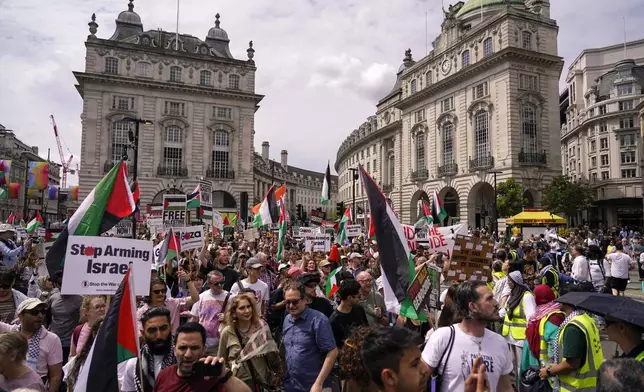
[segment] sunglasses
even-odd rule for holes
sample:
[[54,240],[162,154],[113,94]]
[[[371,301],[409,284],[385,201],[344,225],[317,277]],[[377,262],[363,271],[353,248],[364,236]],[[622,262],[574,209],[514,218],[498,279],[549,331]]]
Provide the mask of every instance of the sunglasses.
[[298,300],[285,300],[286,307],[287,306],[297,306],[301,301],[301,299],[296,299]]
[[166,293],[166,290],[165,289],[162,289],[158,290],[152,290],[152,293],[156,295],[158,295]]
[[26,310],[25,312],[32,316],[36,316],[40,314],[45,315],[46,315],[47,311],[46,309],[33,309],[29,310]]
[[223,286],[224,282],[210,282],[208,283],[214,286]]

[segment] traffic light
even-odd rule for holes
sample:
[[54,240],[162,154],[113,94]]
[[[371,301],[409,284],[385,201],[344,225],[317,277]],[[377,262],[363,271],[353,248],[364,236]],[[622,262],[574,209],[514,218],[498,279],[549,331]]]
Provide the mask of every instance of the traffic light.
[[300,204],[298,204],[297,207],[297,218],[299,221],[303,221],[303,206]]
[[343,202],[340,202],[336,203],[336,215],[338,218],[342,216],[344,213],[344,204]]

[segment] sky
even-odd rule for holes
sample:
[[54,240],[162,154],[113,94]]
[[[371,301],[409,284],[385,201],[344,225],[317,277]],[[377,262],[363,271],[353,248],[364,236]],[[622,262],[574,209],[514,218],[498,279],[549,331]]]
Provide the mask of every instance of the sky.
[[[180,0],[179,31],[204,39],[209,29],[214,26],[215,14],[221,13],[221,27],[229,33],[231,53],[238,59],[245,59],[249,40],[254,41],[256,67],[256,93],[265,95],[255,118],[255,149],[260,153],[262,141],[269,141],[271,158],[280,160],[280,150],[289,150],[288,164],[311,170],[324,172],[328,160],[333,166],[340,143],[369,116],[375,114],[377,101],[391,90],[406,49],[410,47],[415,60],[422,58],[439,32],[442,19],[440,0],[242,0]],[[113,34],[118,13],[127,9],[127,0],[0,0],[0,124],[13,131],[26,143],[38,146],[44,158],[49,147],[53,161],[60,161],[49,117],[53,113],[64,142],[64,155],[75,155],[73,166],[80,161],[82,99],[76,90],[72,71],[84,71],[85,39],[91,15],[96,12],[99,38],[108,38]],[[644,25],[644,7],[637,7],[637,0],[553,0],[550,15],[559,25],[559,55],[565,59],[563,78],[570,64],[583,49],[622,43],[625,35],[623,17],[626,17],[626,36],[629,41],[644,38],[644,33],[636,27]],[[141,16],[144,30],[160,28],[176,32],[177,0],[134,0],[135,11]],[[77,176],[72,176],[69,183],[77,183]]]

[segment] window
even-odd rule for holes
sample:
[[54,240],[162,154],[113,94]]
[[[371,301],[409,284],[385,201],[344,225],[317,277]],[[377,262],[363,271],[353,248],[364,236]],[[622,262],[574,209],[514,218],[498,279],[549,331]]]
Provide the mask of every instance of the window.
[[621,172],[621,178],[635,178],[636,176],[636,169],[634,168],[630,169],[622,169]]
[[621,163],[624,164],[636,163],[635,158],[635,151],[627,151],[625,152],[621,152]]
[[231,120],[232,120],[232,108],[218,107],[214,107],[213,109],[214,117],[218,119]]
[[212,85],[212,75],[210,71],[206,70],[202,70],[200,73],[200,84],[209,86]]
[[373,161],[373,171],[375,172],[377,171],[376,160],[375,158]]
[[633,128],[634,126],[634,121],[633,117],[628,117],[630,118],[620,118],[619,123],[619,125],[620,129]]
[[237,75],[231,74],[233,75],[229,75],[228,82],[228,88],[231,89],[240,89],[240,79],[239,75]]
[[607,126],[606,122],[602,122],[598,124],[599,129],[599,133],[603,133],[607,132]]
[[132,111],[134,110],[135,98],[133,97],[119,96],[114,95],[113,98],[112,105],[112,109],[127,111]]
[[366,163],[366,171],[369,173],[371,173],[370,167],[370,163],[368,160]]
[[372,148],[372,153],[375,154],[376,154],[376,145],[373,145]]
[[170,81],[175,82],[181,82],[182,80],[182,68],[178,66],[174,66],[170,67]]
[[105,62],[105,73],[114,74],[118,74],[119,72],[119,61],[117,58],[113,57],[106,57]]
[[182,167],[183,157],[183,130],[179,127],[175,125],[165,127],[163,155],[163,164],[166,175],[179,175]]
[[523,140],[523,149],[524,153],[537,153],[539,149],[538,143],[537,126],[536,109],[532,106],[524,106],[521,115],[522,132]]
[[602,115],[606,114],[606,105],[603,105],[599,106],[599,115]]
[[537,76],[523,74],[519,74],[519,89],[525,90],[538,91],[538,85]]
[[449,97],[441,101],[441,112],[444,112],[449,111],[453,109],[453,97]]
[[608,149],[608,138],[601,138],[600,141],[600,149],[603,150]]
[[596,151],[596,142],[595,140],[591,140],[589,144],[589,148],[591,153],[597,152]]
[[480,84],[475,86],[472,90],[473,94],[473,100],[481,99],[482,98],[488,95],[488,82],[484,82]]
[[609,156],[607,154],[603,154],[602,156],[601,154],[601,165],[603,166],[605,166],[609,165]]
[[485,57],[490,56],[493,52],[493,45],[492,38],[490,37],[486,39],[485,39],[483,43],[483,52]]
[[426,135],[422,132],[418,132],[415,138],[416,150],[416,170],[422,170],[426,169],[425,153],[426,147],[425,149]]
[[169,101],[165,101],[165,115],[178,116],[186,117],[185,116],[185,104],[180,102]]
[[152,77],[152,66],[150,63],[146,62],[138,62],[137,65],[137,72],[138,76],[145,77]]
[[592,182],[593,181],[597,181],[597,173],[595,172],[594,171],[591,175]]
[[620,143],[620,147],[634,146],[635,144],[635,135],[633,134],[629,134],[627,135],[620,135],[619,137]]
[[369,157],[370,155],[370,149],[368,146],[366,149],[366,157]]
[[462,66],[465,67],[469,65],[470,65],[470,54],[469,50],[467,50],[462,53]]
[[601,172],[601,179],[604,180],[608,180],[610,178],[609,173],[608,171],[605,171]]
[[119,162],[127,151],[129,143],[128,133],[130,129],[130,125],[129,121],[117,121],[112,124],[111,145],[111,162],[114,163]]
[[443,164],[446,165],[453,163],[454,159],[453,150],[453,132],[454,128],[453,123],[449,122],[444,124],[442,129],[443,135]]
[[481,110],[476,113],[475,118],[475,158],[478,159],[486,157],[490,154],[489,125],[489,114],[485,111]]
[[228,171],[229,173],[229,164],[230,146],[229,133],[223,130],[216,130],[213,134],[212,158],[211,165],[213,172],[212,178],[229,178]]
[[415,79],[411,81],[410,86],[410,93],[413,94],[417,92],[417,83],[416,79]]
[[426,77],[425,75],[426,81],[426,86],[428,86],[432,84],[433,82],[432,75],[432,71],[428,71],[427,73],[426,71]]
[[395,174],[395,158],[393,155],[389,157],[389,164],[388,166],[389,170],[389,174],[388,172],[389,177],[388,179],[389,185],[393,185],[394,184]]
[[425,109],[420,109],[414,113],[415,123],[417,123],[425,120]]
[[590,168],[596,168],[597,164],[597,158],[593,156],[592,158],[591,156],[590,164]]
[[617,88],[617,94],[618,96],[629,95],[633,93],[633,85],[631,84],[624,84],[622,85],[618,85]]
[[619,102],[619,109],[620,111],[624,111],[633,110],[633,101],[629,100],[627,101],[623,101]]
[[532,35],[530,32],[526,31],[522,31],[522,48],[530,50],[532,47]]

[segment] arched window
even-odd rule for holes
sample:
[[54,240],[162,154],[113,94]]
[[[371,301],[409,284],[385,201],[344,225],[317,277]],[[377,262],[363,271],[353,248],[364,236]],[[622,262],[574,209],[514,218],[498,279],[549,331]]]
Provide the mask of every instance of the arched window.
[[417,83],[416,79],[415,79],[411,81],[410,86],[411,94],[413,94],[417,92]]
[[528,31],[522,31],[522,47],[529,50],[532,49],[532,34]]
[[212,85],[212,75],[210,71],[206,70],[202,70],[200,73],[200,83],[201,85],[205,85],[207,86]]
[[239,75],[237,75],[231,74],[230,76],[229,74],[228,87],[230,89],[240,89],[240,79]]
[[521,117],[522,134],[523,142],[523,153],[537,153],[539,148],[538,144],[537,125],[537,120],[536,111],[534,107],[530,105],[527,105],[522,108]]
[[486,157],[490,155],[489,122],[489,115],[487,111],[481,110],[475,114],[474,122],[475,120],[475,158],[480,159]]
[[105,73],[114,74],[118,74],[119,72],[119,59],[114,57],[106,57],[105,60],[105,70],[104,68]]
[[444,124],[442,128],[443,138],[443,164],[446,165],[452,164],[454,160],[453,151],[453,130],[454,128],[453,123],[449,122]]
[[163,165],[165,175],[176,176],[182,176],[183,156],[183,142],[184,138],[183,131],[178,125],[170,125],[165,127],[164,133],[163,156]]
[[229,165],[230,151],[230,142],[229,133],[224,130],[215,130],[213,133],[213,138],[211,162],[212,178],[230,178],[229,173],[230,163]]
[[[130,122],[126,121],[117,121],[112,124],[111,141],[111,162],[114,163],[119,162],[127,151],[129,143],[128,133],[130,129]],[[128,153],[128,162],[131,161]]]
[[467,50],[462,53],[462,66],[465,67],[469,65],[470,65],[470,54],[469,50]]
[[484,56],[490,56],[493,52],[493,42],[491,37],[487,38],[486,38],[483,43],[483,50]]
[[425,155],[426,149],[426,136],[424,132],[418,132],[415,138],[416,150],[416,170],[418,171],[426,169],[426,159]]
[[178,66],[174,66],[170,67],[170,81],[175,82],[181,82],[182,80],[182,68]]

